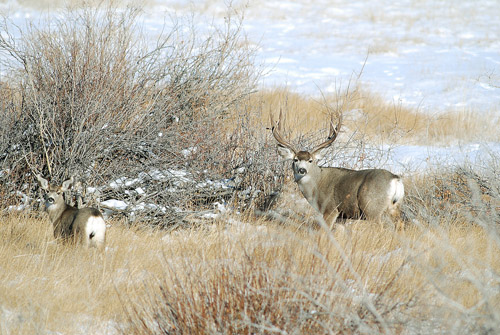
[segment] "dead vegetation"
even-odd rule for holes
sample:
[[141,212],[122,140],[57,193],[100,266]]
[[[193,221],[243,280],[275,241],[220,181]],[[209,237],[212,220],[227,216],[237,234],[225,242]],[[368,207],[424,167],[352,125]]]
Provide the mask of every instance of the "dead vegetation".
[[[297,217],[283,222],[257,220],[251,215],[228,215],[201,225],[169,231],[114,222],[108,230],[107,250],[101,253],[63,245],[53,240],[50,223],[44,217],[18,216],[2,217],[0,258],[4,260],[0,274],[2,307],[0,315],[3,334],[20,334],[60,332],[66,333],[203,334],[336,333],[447,333],[466,329],[468,333],[496,332],[499,328],[500,280],[500,242],[497,224],[491,215],[476,215],[474,220],[465,221],[466,215],[457,216],[449,209],[441,209],[439,201],[419,203],[414,199],[432,199],[436,188],[427,188],[434,180],[430,177],[421,181],[410,181],[407,207],[415,207],[415,214],[407,220],[404,232],[363,221],[352,222],[334,232],[324,231]],[[294,208],[294,197],[284,196],[277,204],[277,208]],[[478,207],[482,198],[463,196],[462,202],[472,198]]]
[[[164,225],[179,224],[194,208],[190,208],[194,197],[213,197],[199,185],[233,177],[235,168],[249,168],[250,143],[259,143],[264,136],[255,134],[247,124],[245,102],[254,89],[259,72],[253,64],[254,51],[245,42],[241,20],[235,13],[229,13],[223,26],[215,26],[199,34],[194,19],[173,17],[157,36],[143,36],[139,18],[141,8],[129,7],[123,10],[103,4],[97,7],[69,8],[61,16],[45,18],[50,24],[27,24],[21,28],[12,25],[6,17],[1,25],[0,50],[5,73],[1,81],[0,138],[2,193],[2,206],[14,205],[17,201],[18,186],[22,184],[25,206],[31,207],[37,197],[33,173],[40,173],[58,182],[73,176],[78,178],[86,203],[98,206],[103,200],[116,199],[127,203],[129,209],[121,211],[131,222],[141,215]],[[238,122],[232,132],[220,132],[224,121],[231,113]],[[198,202],[204,206],[210,202],[202,200]]]
[[[377,95],[364,89],[361,80],[347,93],[341,89],[335,94],[322,97],[314,97],[306,96],[292,92],[285,88],[279,88],[264,90],[252,96],[251,104],[259,112],[255,118],[256,124],[267,124],[269,120],[269,113],[278,114],[280,109],[288,113],[288,122],[294,126],[290,131],[290,137],[297,137],[315,132],[319,125],[328,126],[328,115],[332,109],[336,108],[344,112],[344,126],[350,132],[358,134],[356,139],[364,139],[377,143],[383,142],[397,144],[432,145],[447,145],[451,143],[477,141],[499,141],[499,136],[497,132],[488,131],[489,127],[495,127],[499,125],[500,119],[493,114],[487,113],[475,113],[471,111],[452,111],[433,114],[424,114],[417,110],[405,107],[399,104],[387,102]],[[341,100],[345,98],[349,98],[345,103]]]
[[452,333],[494,333],[499,330],[500,284],[500,236],[498,226],[500,197],[496,188],[495,166],[480,171],[461,168],[450,173],[431,174],[406,179],[407,195],[403,208],[406,229],[397,232],[389,224],[384,227],[365,221],[350,221],[333,232],[316,227],[307,206],[291,181],[284,184],[286,190],[274,205],[275,211],[290,214],[281,220],[258,219],[251,213],[231,213],[191,226],[168,231],[143,225],[112,221],[108,230],[107,249],[102,253],[65,245],[53,240],[51,226],[45,216],[19,215],[2,216],[0,224],[1,247],[0,298],[3,302],[0,316],[3,334],[51,333],[140,334],[233,334],[306,333],[310,334],[339,333],[345,334]]

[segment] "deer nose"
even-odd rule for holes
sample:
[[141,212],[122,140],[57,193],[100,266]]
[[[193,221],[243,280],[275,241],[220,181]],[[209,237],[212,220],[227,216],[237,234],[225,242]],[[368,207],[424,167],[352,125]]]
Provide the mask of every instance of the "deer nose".
[[298,171],[299,174],[304,175],[308,172],[307,171],[305,168],[299,168]]

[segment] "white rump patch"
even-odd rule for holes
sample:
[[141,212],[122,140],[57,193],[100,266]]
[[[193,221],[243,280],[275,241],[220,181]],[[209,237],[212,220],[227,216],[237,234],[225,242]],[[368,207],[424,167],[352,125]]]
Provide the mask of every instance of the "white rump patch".
[[[85,230],[86,236],[88,240],[89,246],[96,247],[101,247],[103,244],[104,246],[105,238],[106,225],[103,217],[92,216],[88,218]],[[91,239],[91,235],[93,235]]]
[[404,185],[401,180],[402,179],[396,178],[398,179],[392,179],[390,185],[389,191],[388,194],[391,205],[393,205],[399,202],[404,196]]

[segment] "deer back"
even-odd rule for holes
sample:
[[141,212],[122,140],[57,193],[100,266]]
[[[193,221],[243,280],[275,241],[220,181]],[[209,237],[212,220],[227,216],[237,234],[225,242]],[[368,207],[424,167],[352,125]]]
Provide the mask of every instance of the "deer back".
[[399,181],[400,177],[384,169],[353,170],[341,168],[320,168],[321,174],[318,183],[318,201],[319,211],[323,213],[333,211],[336,209],[343,215],[350,218],[365,218],[363,217],[377,218],[381,215],[383,211],[389,207],[394,196],[393,181]]

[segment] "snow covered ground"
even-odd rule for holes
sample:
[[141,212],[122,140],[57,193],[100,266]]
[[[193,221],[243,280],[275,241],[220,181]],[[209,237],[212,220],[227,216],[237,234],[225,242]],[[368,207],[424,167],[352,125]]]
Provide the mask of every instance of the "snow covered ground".
[[[170,14],[187,15],[193,12],[201,17],[197,22],[222,22],[228,11],[228,4],[244,15],[244,29],[251,43],[259,45],[258,62],[264,64],[269,74],[262,79],[262,85],[286,85],[299,92],[318,94],[318,89],[331,92],[339,82],[347,80],[355,72],[359,72],[367,58],[361,81],[369,89],[380,94],[388,100],[416,107],[425,112],[433,113],[447,110],[500,111],[500,2],[496,0],[445,0],[441,1],[425,0],[377,0],[236,0],[232,1],[214,0],[150,0],[144,10],[146,30],[154,34]],[[18,24],[26,18],[36,18],[48,10],[23,6],[19,0],[0,1],[0,12],[6,13]],[[52,12],[55,1],[45,1]]]
[[500,156],[500,143],[469,143],[450,146],[446,147],[430,146],[411,146],[407,145],[391,148],[388,154],[387,162],[383,167],[388,169],[395,173],[405,175],[422,172],[435,171],[433,172],[442,171],[443,167],[453,167],[457,166],[468,167],[480,171],[482,170],[491,171],[494,165],[498,164],[498,159]]
[[[244,28],[250,40],[260,45],[259,60],[265,63],[270,72],[263,80],[264,85],[286,85],[295,90],[308,93],[318,94],[318,87],[326,91],[335,89],[335,83],[349,78],[353,72],[359,72],[367,58],[361,82],[390,101],[416,107],[422,111],[431,113],[448,110],[499,111],[500,100],[500,3],[496,0],[450,0],[446,1],[381,0],[377,1],[363,0],[251,0],[247,1],[232,1],[233,8],[244,8]],[[225,1],[214,1],[158,0],[156,5],[145,9],[154,22],[162,22],[164,11],[187,13],[193,11],[205,16],[222,18],[226,12]]]

